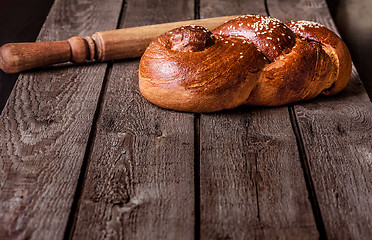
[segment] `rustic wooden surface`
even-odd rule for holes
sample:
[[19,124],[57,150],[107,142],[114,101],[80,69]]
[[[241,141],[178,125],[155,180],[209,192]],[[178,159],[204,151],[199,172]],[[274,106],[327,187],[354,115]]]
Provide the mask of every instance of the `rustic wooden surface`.
[[[0,200],[0,239],[37,239],[41,237],[48,239],[61,239],[64,235],[65,229],[84,157],[85,151],[107,64],[65,68],[63,66],[25,74],[21,74],[0,118]],[[121,5],[121,1],[113,0],[88,4],[83,1],[72,1],[56,0],[45,22],[37,40],[48,41],[65,38],[74,35],[85,35],[90,34],[98,28],[103,29],[111,29],[116,27]],[[99,20],[104,17],[104,21]]]
[[[151,104],[140,95],[138,88],[138,59],[103,64],[85,64],[78,66],[57,66],[21,74],[0,119],[0,239],[228,239],[319,239],[367,239],[371,236],[372,142],[372,106],[354,70],[351,83],[341,94],[281,108],[242,108],[211,114],[187,114],[161,109]],[[91,35],[94,31],[190,19],[249,13],[255,13],[277,17],[283,20],[296,19],[316,20],[333,29],[333,24],[324,0],[283,1],[210,1],[153,1],[149,0],[131,1],[112,0],[93,4],[82,1],[56,1],[37,40],[62,40],[74,35]]]
[[[271,109],[254,109],[245,107],[235,110],[212,114],[201,114],[200,119],[200,225],[202,239],[260,239],[275,238],[286,239],[296,236],[301,236],[305,239],[316,239],[318,235],[303,175],[295,137],[292,129],[287,107]],[[226,6],[227,2],[220,0],[202,2],[200,10],[201,17],[215,17],[214,13],[222,14],[237,14],[252,13],[266,15],[265,7],[262,1],[251,2],[247,5],[244,1]]]
[[[168,111],[155,107],[141,96],[138,87],[138,72],[139,60],[134,60],[114,64],[110,73],[106,90],[96,128],[97,133],[93,145],[93,150],[88,159],[89,164],[80,201],[75,230],[72,236],[85,239],[98,238],[155,239],[192,239],[194,235],[194,221],[195,217],[194,198],[194,125],[193,114],[181,113]],[[138,0],[128,2],[120,26],[125,27],[191,19],[195,16],[193,1],[171,1]],[[149,16],[143,18],[139,16]]]
[[[295,116],[304,150],[301,154],[308,162],[323,222],[326,230],[326,234],[329,239],[368,239],[372,234],[372,224],[371,220],[372,212],[372,167],[371,163],[372,155],[372,105],[358,76],[354,69],[351,77],[351,81],[345,90],[340,94],[334,97],[321,97],[307,103],[295,104],[293,112]],[[316,21],[337,32],[325,2],[320,0],[302,1],[294,3],[290,1],[278,1],[270,0],[268,5],[270,14],[284,20],[290,20],[290,18]]]

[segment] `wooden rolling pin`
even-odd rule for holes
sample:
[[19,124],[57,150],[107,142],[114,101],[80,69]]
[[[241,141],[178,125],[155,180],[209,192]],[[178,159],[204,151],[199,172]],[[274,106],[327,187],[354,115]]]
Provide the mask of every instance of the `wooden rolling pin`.
[[165,32],[177,27],[184,25],[200,25],[212,30],[226,21],[236,16],[225,16],[223,17],[168,23],[129,28],[106,31],[96,32],[90,37],[72,37],[65,41],[22,43],[10,43],[3,45],[0,49],[0,68],[7,73],[15,73],[30,69],[58,63],[69,62],[80,63],[89,60],[95,60],[99,62],[128,58],[133,58],[140,57],[153,39]]

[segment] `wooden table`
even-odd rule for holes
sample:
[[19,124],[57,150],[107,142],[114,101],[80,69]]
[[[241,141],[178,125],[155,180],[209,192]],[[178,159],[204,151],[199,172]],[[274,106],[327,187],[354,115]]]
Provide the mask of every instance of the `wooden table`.
[[[194,114],[169,111],[156,107],[143,98],[138,89],[138,59],[97,64],[61,65],[27,72],[20,75],[0,118],[0,239],[215,239],[369,239],[372,235],[372,106],[355,70],[346,89],[335,97],[319,97],[311,101],[278,108],[256,108],[246,107],[210,114]],[[198,0],[171,1],[137,0],[74,1],[56,0],[38,37],[38,41],[63,40],[75,35],[85,36],[97,31],[182,20],[251,13],[275,16],[284,21],[295,19],[315,20],[336,31],[324,0],[291,1],[287,0],[248,1]]]

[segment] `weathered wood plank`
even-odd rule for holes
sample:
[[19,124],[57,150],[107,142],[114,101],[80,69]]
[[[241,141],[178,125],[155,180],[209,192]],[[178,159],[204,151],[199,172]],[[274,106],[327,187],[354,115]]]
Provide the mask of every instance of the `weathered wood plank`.
[[201,120],[201,168],[200,172],[201,184],[201,236],[208,239],[229,237],[233,239],[272,238],[290,239],[295,238],[310,239],[317,238],[317,232],[310,204],[308,198],[295,140],[285,107],[280,109],[260,110],[245,109],[240,112],[231,112],[209,115],[202,115]]
[[[194,122],[192,114],[169,111],[156,107],[142,97],[138,88],[138,60],[119,62],[114,64],[109,80],[97,126],[97,132],[93,145],[94,147],[89,157],[89,164],[77,215],[73,238],[81,239],[104,238],[127,239],[194,239],[194,169],[193,165],[194,157]],[[127,2],[124,20],[122,27],[127,27],[190,19],[194,16],[193,1],[173,1],[133,0]]]
[[200,0],[200,18],[204,18],[224,16],[232,15],[247,14],[257,14],[266,15],[265,6],[263,0],[256,0],[247,2],[243,0],[223,1],[219,0]]
[[[371,221],[372,211],[372,105],[354,68],[351,78],[351,81],[344,91],[333,97],[320,97],[309,102],[295,105],[294,110],[305,148],[305,154],[308,161],[327,235],[328,239],[368,239],[372,234],[372,225]],[[303,19],[317,21],[330,28],[336,30],[324,0],[313,0],[296,2],[290,1],[277,1],[269,0],[268,5],[270,14],[283,20],[296,19]]]
[[[91,127],[106,67],[105,64],[67,68],[57,67],[21,74],[0,118],[0,239],[62,239],[65,230]],[[38,37],[39,41],[61,40],[76,35],[89,35],[98,29],[111,29],[116,27],[121,5],[121,0],[98,1],[87,3],[83,1],[68,1],[56,0]]]
[[[318,234],[307,191],[296,142],[287,108],[252,108],[244,107],[236,110],[210,114],[201,114],[200,121],[200,199],[201,212],[200,221],[201,225],[200,233],[201,239],[251,239],[255,238],[266,239],[316,239]],[[223,1],[201,1],[201,16],[206,17],[214,16],[214,9],[217,8],[219,14],[257,13],[266,15],[264,1],[253,1],[242,3],[235,1],[228,7],[223,5]]]

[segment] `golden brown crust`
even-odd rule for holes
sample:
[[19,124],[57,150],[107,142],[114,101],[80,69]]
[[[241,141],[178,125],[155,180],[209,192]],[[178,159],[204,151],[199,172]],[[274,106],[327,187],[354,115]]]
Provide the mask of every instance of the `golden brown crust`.
[[342,90],[349,80],[351,71],[351,62],[350,55],[343,41],[332,32],[321,25],[304,21],[283,23],[274,18],[254,15],[245,15],[233,19],[220,26],[211,32],[201,26],[184,26],[170,31],[160,36],[149,45],[141,59],[139,71],[139,85],[141,93],[151,102],[161,107],[180,111],[195,112],[210,112],[234,108],[243,104],[261,106],[277,106],[310,99],[322,93],[328,95],[334,94]]
[[319,24],[314,22],[304,21],[292,21],[285,24],[293,30],[297,34],[305,38],[310,41],[314,41],[319,43],[325,50],[332,59],[335,66],[333,67],[335,72],[333,77],[334,81],[331,87],[328,89],[323,90],[322,94],[328,95],[332,95],[336,94],[345,88],[350,79],[351,72],[352,68],[352,62],[350,54],[348,49],[342,39],[333,32],[325,27]]

